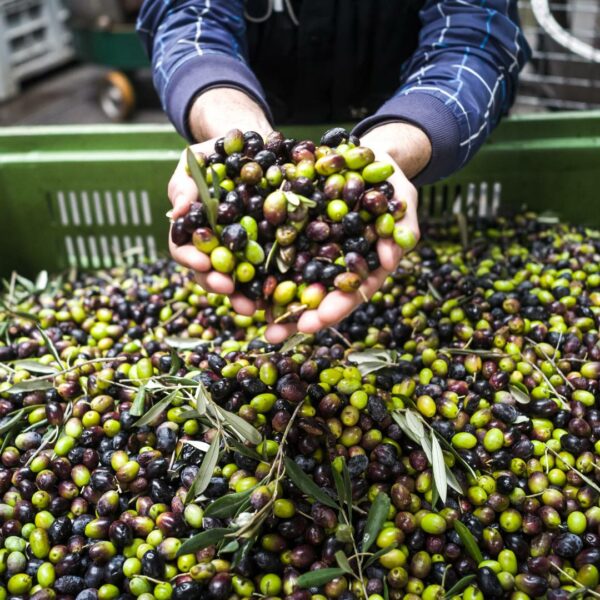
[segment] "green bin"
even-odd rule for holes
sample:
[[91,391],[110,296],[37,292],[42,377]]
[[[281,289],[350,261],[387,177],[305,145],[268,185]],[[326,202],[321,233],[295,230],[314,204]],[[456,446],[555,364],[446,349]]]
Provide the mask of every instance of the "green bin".
[[[0,276],[7,276],[14,269],[29,277],[44,269],[54,272],[70,267],[85,268],[108,267],[141,253],[152,259],[166,252],[168,203],[166,185],[185,144],[170,126],[143,125],[4,128],[0,132],[0,195],[2,206],[0,225]],[[420,190],[422,219],[449,215],[455,212],[492,215],[501,205],[526,206],[539,212],[551,211],[574,223],[600,226],[600,112],[578,112],[536,116],[519,116],[505,120],[469,165],[453,177]],[[287,128],[286,134],[299,138],[318,138],[324,127]]]

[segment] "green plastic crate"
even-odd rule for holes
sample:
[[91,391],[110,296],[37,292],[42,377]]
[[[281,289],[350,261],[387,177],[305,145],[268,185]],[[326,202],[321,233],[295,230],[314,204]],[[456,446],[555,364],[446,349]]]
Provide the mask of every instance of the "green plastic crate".
[[[7,276],[13,269],[30,276],[44,269],[54,272],[70,267],[91,268],[113,265],[140,252],[152,259],[166,252],[168,203],[166,186],[185,143],[169,126],[142,125],[110,126],[89,126],[6,128],[0,131],[0,276]],[[600,226],[600,112],[581,112],[538,116],[516,117],[505,120],[470,164],[458,174],[436,185],[421,189],[421,219],[450,215],[454,212],[491,215],[503,204],[529,207],[538,211],[553,211],[569,222]],[[324,127],[287,128],[286,133],[299,138],[318,138]]]

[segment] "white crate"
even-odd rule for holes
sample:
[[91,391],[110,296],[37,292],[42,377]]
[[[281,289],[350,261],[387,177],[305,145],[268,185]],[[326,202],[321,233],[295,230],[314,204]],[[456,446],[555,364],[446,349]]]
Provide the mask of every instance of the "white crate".
[[73,57],[73,50],[71,44],[71,35],[66,24],[68,14],[60,0],[0,0],[0,102],[18,94],[20,82],[29,77],[40,74],[67,61]]
[[[532,8],[532,0],[518,0],[522,26],[533,52],[532,60],[526,67],[520,77],[519,91],[515,107],[521,112],[565,110],[581,110],[600,109],[600,64],[576,54],[550,37],[535,18]],[[551,14],[566,33],[593,48],[600,48],[600,0],[548,0],[548,8]]]

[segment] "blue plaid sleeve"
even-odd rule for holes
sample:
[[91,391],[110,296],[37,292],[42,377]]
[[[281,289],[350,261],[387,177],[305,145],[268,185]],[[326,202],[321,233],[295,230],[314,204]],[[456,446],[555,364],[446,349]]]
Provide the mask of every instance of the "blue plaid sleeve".
[[428,0],[420,14],[422,24],[417,51],[404,66],[398,91],[376,113],[359,124],[355,130],[358,135],[381,123],[396,121],[410,122],[422,128],[432,142],[432,157],[428,166],[416,179],[417,184],[430,183],[454,172],[467,163],[512,104],[517,86],[518,74],[529,57],[530,51],[519,25],[516,0]]
[[192,139],[188,121],[188,114],[192,103],[199,93],[213,87],[220,86],[237,88],[246,93],[258,102],[270,118],[270,113],[260,84],[247,63],[247,55],[243,0],[144,0],[137,23],[137,30],[152,61],[154,83],[164,109],[179,132],[185,137]]

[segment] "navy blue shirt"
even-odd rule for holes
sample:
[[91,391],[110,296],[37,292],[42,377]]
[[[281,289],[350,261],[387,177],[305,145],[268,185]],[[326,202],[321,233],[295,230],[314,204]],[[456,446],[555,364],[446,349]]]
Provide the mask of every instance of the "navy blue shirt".
[[[397,120],[412,123],[423,129],[431,140],[432,156],[430,163],[415,180],[416,184],[431,183],[458,170],[470,159],[514,101],[519,72],[529,57],[529,49],[519,25],[516,0],[426,0],[420,14],[421,27],[417,49],[398,74],[399,88],[375,113],[361,121],[353,132],[359,136],[378,124]],[[270,118],[270,112],[260,83],[249,66],[243,0],[145,0],[138,21],[138,30],[152,59],[154,81],[165,110],[179,132],[190,140],[188,112],[195,97],[204,90],[220,86],[240,89],[256,100]]]

